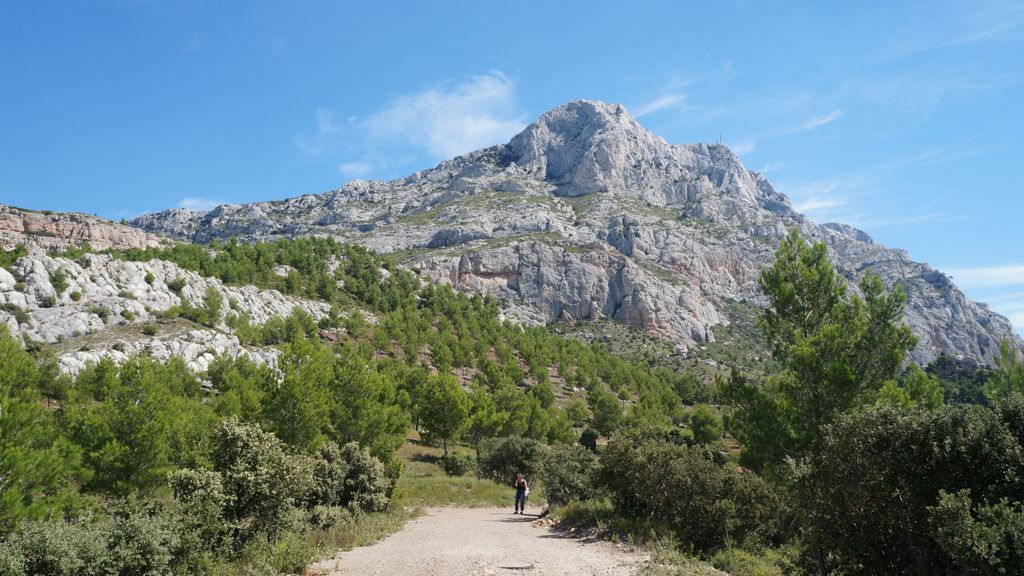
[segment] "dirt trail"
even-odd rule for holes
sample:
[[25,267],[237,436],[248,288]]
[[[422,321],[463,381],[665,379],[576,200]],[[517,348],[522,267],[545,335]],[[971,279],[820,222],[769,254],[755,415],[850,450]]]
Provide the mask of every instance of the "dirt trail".
[[354,549],[311,567],[316,573],[337,576],[444,576],[511,575],[624,576],[634,574],[647,557],[642,553],[625,551],[621,547],[603,542],[588,542],[553,532],[533,514],[515,515],[503,508],[436,508],[407,524],[404,529],[371,546]]

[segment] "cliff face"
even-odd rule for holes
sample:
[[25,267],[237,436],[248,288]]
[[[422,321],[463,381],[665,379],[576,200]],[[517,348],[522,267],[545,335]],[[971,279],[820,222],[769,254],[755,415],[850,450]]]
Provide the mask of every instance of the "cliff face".
[[166,241],[157,236],[126,225],[118,224],[98,217],[77,213],[66,213],[31,211],[0,205],[0,248],[10,249],[19,244],[48,251],[65,249],[72,246],[80,247],[86,244],[97,250],[112,248],[142,248],[159,245]]
[[819,225],[796,213],[788,200],[761,175],[745,169],[737,156],[725,146],[704,144],[670,145],[638,124],[623,107],[592,101],[575,101],[546,113],[509,142],[448,160],[433,168],[390,182],[355,180],[332,192],[272,202],[221,206],[209,212],[174,210],[143,216],[130,223],[140,229],[198,242],[234,236],[254,240],[315,234],[332,236],[396,255],[434,281],[510,299],[514,315],[535,322],[608,317],[646,329],[685,348],[714,339],[715,327],[730,323],[727,303],[737,301],[764,304],[755,284],[759,269],[772,262],[775,247],[790,227],[797,227],[809,238],[826,242],[838,268],[853,284],[870,267],[891,287],[901,285],[909,296],[906,319],[921,339],[913,357],[923,363],[943,352],[958,358],[991,359],[1001,337],[1017,338],[1009,322],[986,306],[972,302],[942,273],[909,259],[905,252],[876,245],[867,234],[841,224]]

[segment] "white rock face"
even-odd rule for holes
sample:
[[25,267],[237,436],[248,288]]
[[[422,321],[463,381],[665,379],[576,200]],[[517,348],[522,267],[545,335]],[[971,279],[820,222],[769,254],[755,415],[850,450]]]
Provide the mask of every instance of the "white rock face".
[[[12,333],[38,342],[53,344],[114,328],[151,321],[170,308],[185,302],[200,308],[209,289],[223,298],[219,321],[214,328],[103,343],[86,351],[69,352],[58,358],[62,369],[76,373],[87,361],[106,356],[120,361],[135,351],[146,350],[159,359],[181,354],[196,371],[204,371],[213,354],[243,355],[259,362],[273,363],[276,352],[269,350],[246,350],[223,321],[234,310],[246,312],[254,324],[261,324],[273,317],[285,317],[298,307],[319,320],[329,312],[329,304],[286,296],[274,290],[262,290],[252,286],[226,286],[216,279],[202,277],[166,261],[130,262],[115,259],[107,255],[87,254],[76,260],[48,256],[37,252],[21,258],[13,265],[13,274],[0,268],[0,305],[10,305],[0,309],[0,323],[6,324]],[[64,273],[67,286],[58,293],[50,278],[59,270]],[[176,280],[184,280],[185,284],[179,295],[167,285]],[[120,351],[112,347],[119,342]]]
[[143,248],[165,244],[168,240],[125,225],[114,223],[98,217],[77,213],[60,213],[26,210],[0,205],[0,248],[10,249],[19,244],[46,250],[59,250],[86,244],[97,250],[104,250],[108,248]]
[[207,329],[198,329],[148,337],[119,339],[101,348],[68,352],[59,355],[58,362],[61,371],[75,376],[92,363],[96,363],[105,358],[109,358],[119,365],[135,354],[144,353],[159,361],[166,361],[174,356],[181,357],[192,370],[198,373],[205,372],[216,357],[226,356],[231,358],[244,357],[258,364],[266,364],[276,368],[279,351],[273,348],[255,348],[242,346],[234,335]]
[[142,229],[200,242],[234,236],[256,240],[307,235],[328,235],[385,252],[394,252],[434,281],[449,283],[462,290],[512,298],[516,317],[539,322],[607,316],[644,328],[686,347],[714,338],[714,326],[729,323],[728,303],[734,300],[764,303],[755,283],[759,270],[773,261],[775,247],[789,229],[797,227],[809,238],[826,242],[838,269],[854,284],[870,266],[890,288],[900,284],[908,294],[906,319],[920,339],[913,357],[923,363],[940,354],[991,361],[1003,337],[1021,343],[1007,319],[971,301],[940,272],[911,260],[905,252],[876,245],[867,234],[841,224],[819,225],[796,213],[788,200],[761,175],[747,170],[728,146],[708,144],[670,145],[641,126],[620,106],[593,101],[574,101],[548,112],[505,145],[494,146],[446,161],[434,168],[388,182],[354,180],[334,192],[273,202],[224,206],[202,213],[173,210],[140,217],[131,223]]

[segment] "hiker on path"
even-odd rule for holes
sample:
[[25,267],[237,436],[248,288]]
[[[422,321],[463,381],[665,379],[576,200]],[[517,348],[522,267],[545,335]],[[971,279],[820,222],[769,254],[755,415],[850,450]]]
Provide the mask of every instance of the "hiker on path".
[[529,487],[522,473],[517,474],[514,486],[516,488],[515,501],[515,509],[514,514],[524,512],[526,502],[529,492]]

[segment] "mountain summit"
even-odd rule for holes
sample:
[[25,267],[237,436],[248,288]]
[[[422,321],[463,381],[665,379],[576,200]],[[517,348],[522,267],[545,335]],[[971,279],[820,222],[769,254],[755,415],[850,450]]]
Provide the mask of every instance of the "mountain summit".
[[773,259],[774,249],[789,228],[796,227],[809,238],[826,242],[837,267],[852,284],[870,268],[879,274],[890,288],[901,285],[908,294],[906,318],[920,339],[913,358],[923,363],[943,352],[958,358],[991,360],[1002,337],[1017,338],[1007,319],[970,300],[942,273],[910,259],[905,252],[876,245],[866,233],[842,224],[817,224],[794,211],[788,199],[759,174],[748,170],[728,147],[709,143],[671,145],[639,124],[623,106],[579,99],[548,111],[509,142],[450,159],[430,169],[388,182],[355,180],[332,192],[270,202],[220,206],[206,213],[176,209],[143,216],[130,223],[147,231],[200,242],[231,237],[252,240],[325,234],[395,255],[433,281],[451,284],[461,290],[506,298],[514,304],[509,311],[527,322],[613,319],[638,327],[687,349],[715,340],[720,333],[742,333],[763,300],[755,284],[759,270]]

